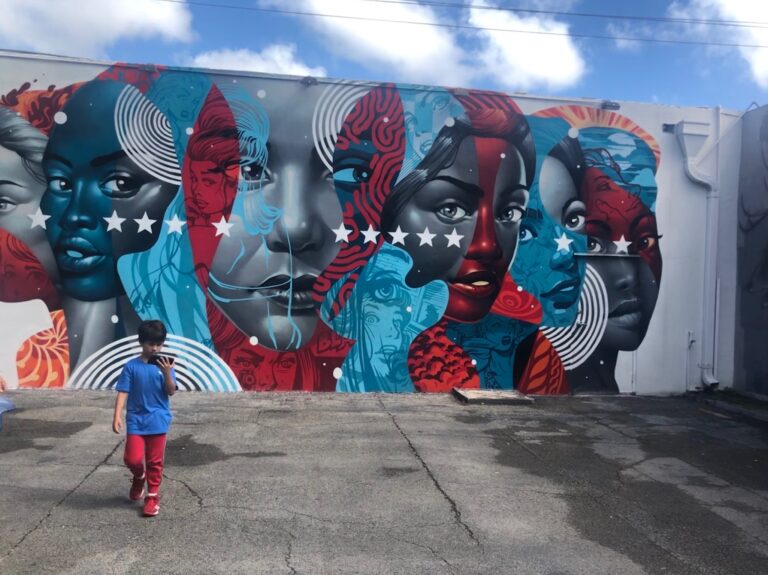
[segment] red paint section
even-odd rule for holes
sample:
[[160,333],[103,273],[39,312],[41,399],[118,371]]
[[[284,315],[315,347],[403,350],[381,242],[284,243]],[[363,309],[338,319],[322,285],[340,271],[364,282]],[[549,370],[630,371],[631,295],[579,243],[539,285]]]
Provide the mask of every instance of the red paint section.
[[410,346],[408,361],[409,372],[416,391],[435,393],[448,393],[455,387],[480,389],[480,377],[468,354],[448,337],[446,331],[447,321],[442,321],[419,335]]

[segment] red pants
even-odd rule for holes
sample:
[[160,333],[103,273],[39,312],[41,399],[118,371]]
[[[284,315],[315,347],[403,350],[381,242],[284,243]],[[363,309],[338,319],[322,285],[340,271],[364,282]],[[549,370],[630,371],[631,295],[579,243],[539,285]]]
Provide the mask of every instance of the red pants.
[[124,461],[135,477],[141,477],[145,472],[145,460],[146,466],[147,496],[153,496],[158,494],[162,478],[164,453],[166,442],[166,434],[146,435],[136,435],[128,434],[125,447]]

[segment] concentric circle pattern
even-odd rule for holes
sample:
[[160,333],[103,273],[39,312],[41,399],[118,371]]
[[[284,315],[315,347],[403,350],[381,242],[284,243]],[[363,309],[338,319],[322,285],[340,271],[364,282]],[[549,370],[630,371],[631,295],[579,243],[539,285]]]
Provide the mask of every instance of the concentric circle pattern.
[[320,158],[329,170],[333,171],[333,154],[338,134],[345,119],[357,102],[361,98],[370,90],[370,86],[364,83],[346,82],[328,86],[319,99],[313,114],[312,129],[314,144]]
[[130,159],[147,172],[164,182],[181,186],[181,173],[178,162],[170,123],[160,110],[133,86],[127,86],[118,97],[114,115],[115,127],[119,143]]
[[[185,391],[200,391],[229,392],[242,391],[234,374],[221,358],[208,348],[190,339],[169,334],[162,353],[175,359],[174,367],[178,388]],[[136,335],[118,340],[103,348],[80,364],[69,380],[66,387],[74,389],[106,390],[114,388],[123,367],[128,361],[138,356],[142,352]]]
[[584,283],[580,294],[577,318],[572,325],[561,328],[541,328],[542,332],[547,338],[557,352],[566,370],[571,370],[585,362],[598,346],[602,338],[607,325],[608,317],[608,298],[606,289],[601,277],[591,265],[587,264]]

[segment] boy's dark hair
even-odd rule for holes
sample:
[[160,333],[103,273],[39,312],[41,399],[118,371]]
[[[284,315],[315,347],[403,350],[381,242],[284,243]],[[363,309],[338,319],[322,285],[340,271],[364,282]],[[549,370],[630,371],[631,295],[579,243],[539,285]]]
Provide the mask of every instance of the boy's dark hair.
[[158,320],[146,320],[141,322],[138,328],[138,340],[140,344],[147,343],[163,343],[165,340],[167,335],[167,331],[162,321]]

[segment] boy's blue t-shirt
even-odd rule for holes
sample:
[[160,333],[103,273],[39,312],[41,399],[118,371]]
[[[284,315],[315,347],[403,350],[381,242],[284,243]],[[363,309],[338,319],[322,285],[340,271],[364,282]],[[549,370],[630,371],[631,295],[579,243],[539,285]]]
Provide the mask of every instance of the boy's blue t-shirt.
[[[116,391],[128,393],[126,419],[127,433],[134,435],[150,435],[167,433],[172,419],[169,402],[162,371],[157,365],[146,363],[139,357],[129,361],[124,367],[115,387]],[[176,382],[175,373],[172,367],[171,372],[174,383]]]

